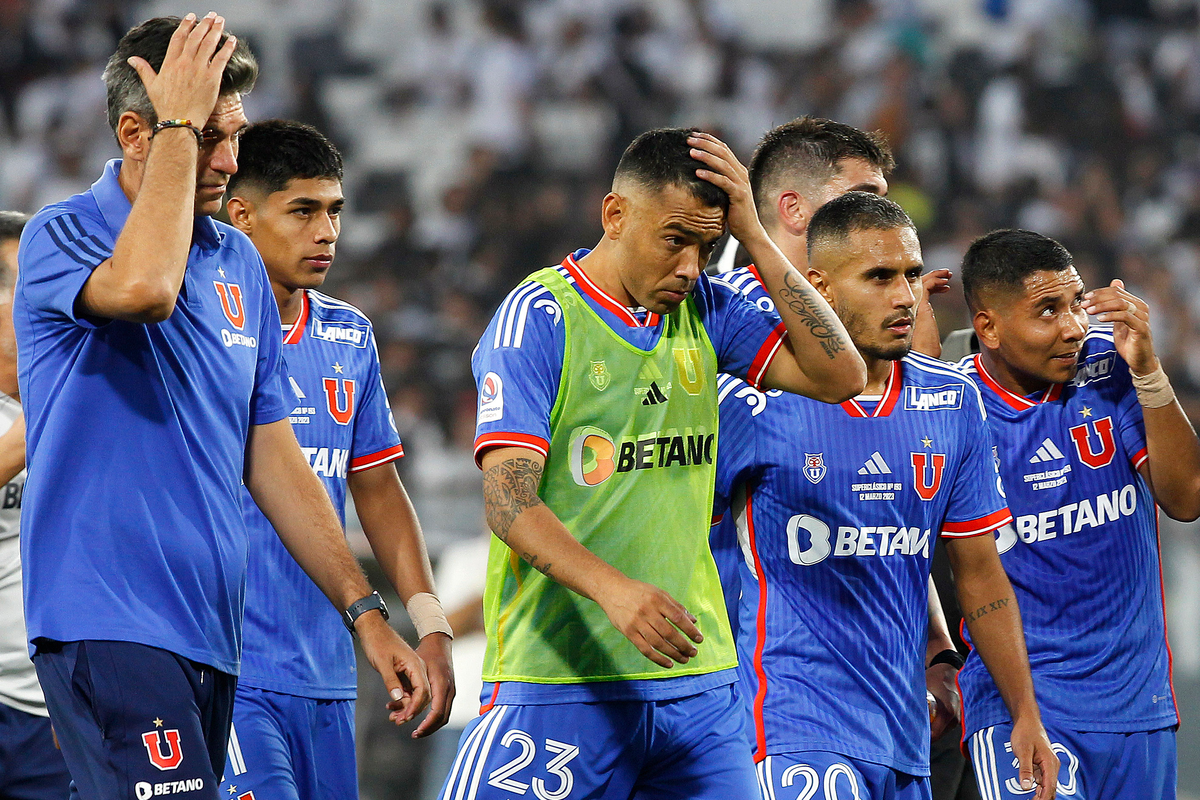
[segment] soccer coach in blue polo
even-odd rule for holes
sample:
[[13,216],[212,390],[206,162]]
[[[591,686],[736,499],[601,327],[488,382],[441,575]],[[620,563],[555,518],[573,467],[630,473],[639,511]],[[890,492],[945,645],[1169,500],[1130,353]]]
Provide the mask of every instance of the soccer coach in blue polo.
[[382,601],[372,592],[348,547],[328,497],[302,454],[287,420],[291,406],[281,379],[281,324],[263,264],[247,237],[212,219],[236,164],[238,136],[247,123],[240,100],[258,74],[249,48],[224,31],[224,19],[211,15],[152,19],[125,34],[105,71],[109,119],[122,151],[90,190],[42,209],[26,226],[20,245],[14,315],[19,351],[19,382],[27,420],[28,468],[22,531],[26,618],[33,657],[59,740],[80,798],[108,800],[180,793],[215,800],[222,769],[238,667],[247,536],[239,500],[243,481],[296,560],[340,610],[390,691],[392,719],[409,720],[429,699],[421,661],[388,626]]

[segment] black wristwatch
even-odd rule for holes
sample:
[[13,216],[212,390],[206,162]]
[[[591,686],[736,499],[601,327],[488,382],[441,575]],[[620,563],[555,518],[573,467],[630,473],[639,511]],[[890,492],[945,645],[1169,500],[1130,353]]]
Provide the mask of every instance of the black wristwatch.
[[353,636],[355,632],[355,621],[364,613],[371,610],[378,609],[385,620],[389,619],[389,612],[383,599],[377,591],[373,591],[372,593],[352,603],[344,612],[343,621],[346,627]]

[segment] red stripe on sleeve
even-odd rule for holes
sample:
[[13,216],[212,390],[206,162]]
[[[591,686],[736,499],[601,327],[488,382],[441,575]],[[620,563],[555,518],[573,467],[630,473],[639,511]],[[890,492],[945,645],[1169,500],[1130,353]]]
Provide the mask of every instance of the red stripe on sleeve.
[[941,531],[944,536],[955,538],[964,538],[989,533],[999,527],[1012,521],[1012,514],[1008,508],[1003,508],[984,517],[973,520],[958,522],[948,522],[944,524]]
[[1130,460],[1135,470],[1148,460],[1148,452],[1146,447],[1144,447],[1133,455]]
[[390,448],[371,454],[355,458],[351,460],[349,472],[354,473],[366,470],[398,459],[404,456],[403,444],[398,444]]
[[760,389],[762,379],[771,364],[787,333],[785,325],[781,322],[769,335],[758,351],[747,372],[747,382],[756,389]]
[[527,434],[506,432],[494,432],[478,436],[475,442],[474,454],[476,465],[481,467],[481,461],[484,451],[496,447],[508,446],[523,447],[534,450],[548,459],[549,442],[543,438]]

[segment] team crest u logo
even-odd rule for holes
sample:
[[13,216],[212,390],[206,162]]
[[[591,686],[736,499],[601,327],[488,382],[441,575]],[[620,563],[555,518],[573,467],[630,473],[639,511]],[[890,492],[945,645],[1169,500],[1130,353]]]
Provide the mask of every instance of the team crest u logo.
[[604,360],[590,362],[589,380],[595,389],[599,391],[603,391],[611,384],[611,377]]
[[243,303],[241,287],[237,284],[232,284],[214,281],[215,286],[224,314],[231,324],[239,330],[244,330],[246,319]]
[[[1116,448],[1111,415],[1100,419],[1075,426],[1069,428],[1069,433],[1080,460],[1091,469],[1099,469],[1110,464],[1115,456]],[[1092,432],[1093,430],[1100,446],[1099,452],[1092,449]]]
[[680,382],[687,394],[696,396],[704,386],[705,380],[701,356],[699,348],[674,348],[673,352]]
[[[347,425],[353,416],[356,385],[356,381],[352,379],[326,378],[322,379],[327,401],[327,407],[330,414],[339,425]],[[344,395],[345,401],[344,406],[339,395]]]
[[937,494],[942,481],[946,459],[946,455],[936,453],[912,452],[911,457],[915,489],[922,500],[929,501]]
[[827,469],[823,459],[823,453],[811,454],[805,453],[805,466],[803,470],[805,477],[814,485],[818,483],[824,478],[827,473]]
[[[180,733],[178,729],[167,729],[162,731],[156,730],[149,731],[142,734],[142,740],[148,755],[151,764],[161,771],[176,769],[184,759],[180,743]],[[167,751],[163,753],[163,739],[165,735]]]

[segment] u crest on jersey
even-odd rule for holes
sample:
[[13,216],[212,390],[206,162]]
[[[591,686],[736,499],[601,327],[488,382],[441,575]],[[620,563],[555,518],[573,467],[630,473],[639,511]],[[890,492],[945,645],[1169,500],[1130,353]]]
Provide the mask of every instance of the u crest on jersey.
[[939,490],[942,481],[947,455],[936,453],[911,452],[911,460],[913,469],[914,487],[921,499],[927,501],[932,500]]
[[[1116,448],[1111,415],[1100,419],[1083,423],[1069,428],[1069,433],[1077,453],[1082,463],[1092,469],[1099,469],[1111,463],[1116,453]],[[1099,451],[1093,450],[1093,434],[1100,447]]]
[[[327,409],[334,420],[340,425],[348,425],[353,416],[356,386],[356,381],[352,379],[332,378],[323,378],[323,384],[327,401]],[[344,395],[344,406],[342,399]]]
[[240,285],[215,281],[214,286],[217,292],[223,312],[230,323],[238,330],[244,330],[246,318]]
[[[162,771],[178,768],[184,758],[180,744],[180,731],[176,729],[152,730],[142,734],[142,740],[151,764]],[[167,750],[164,755],[163,749],[163,739],[165,735]]]

